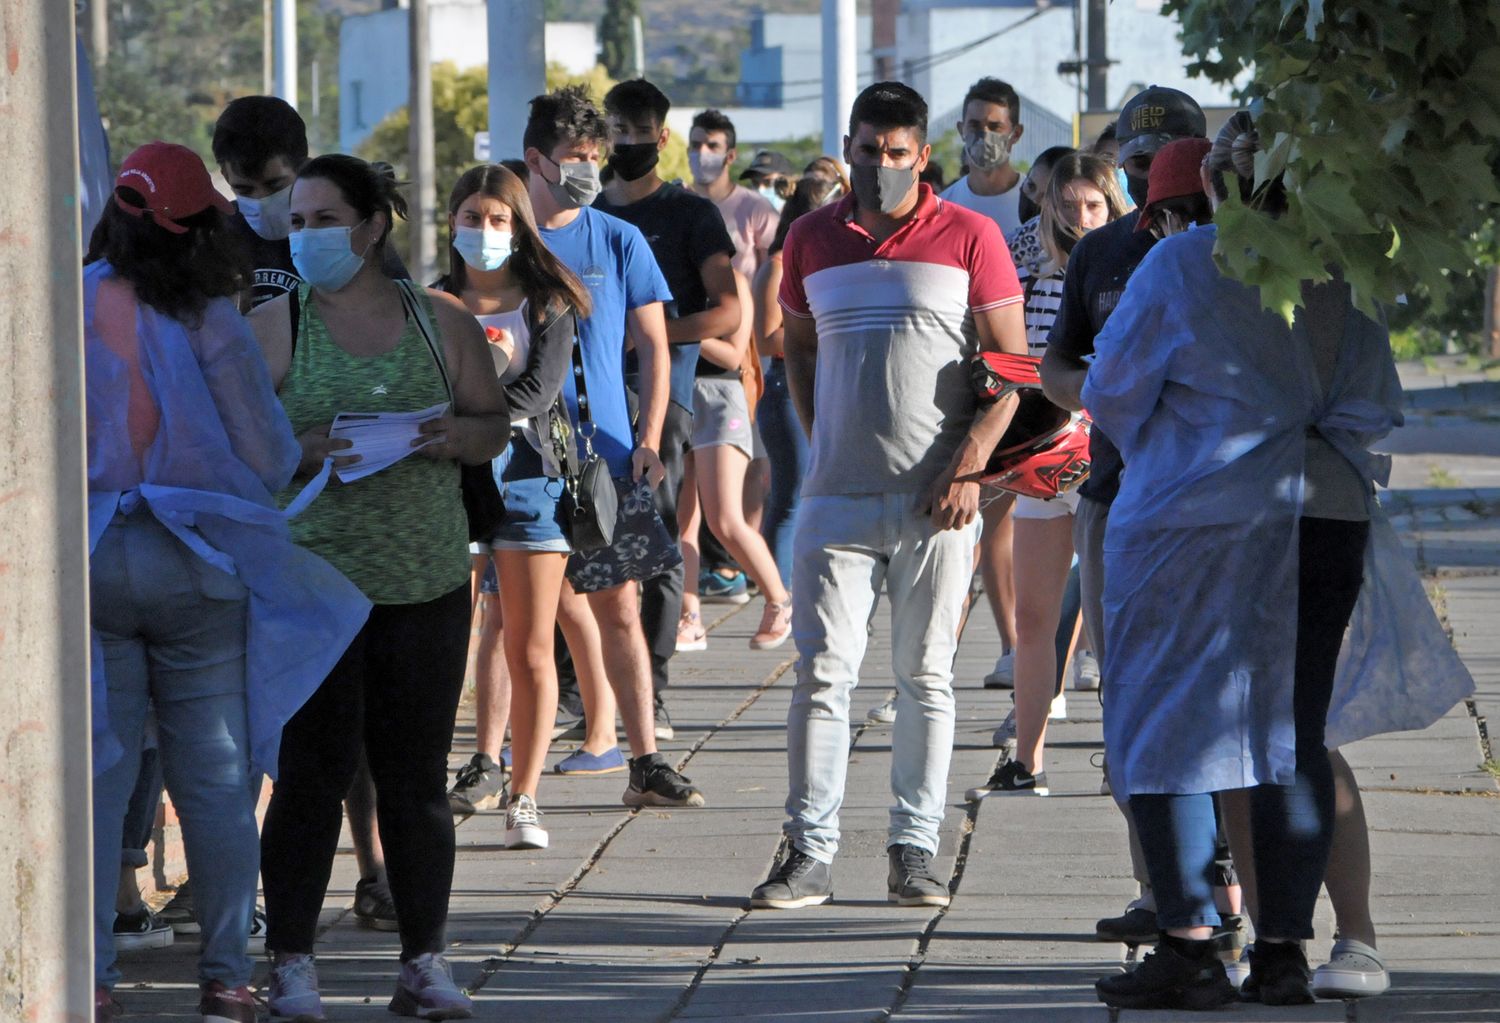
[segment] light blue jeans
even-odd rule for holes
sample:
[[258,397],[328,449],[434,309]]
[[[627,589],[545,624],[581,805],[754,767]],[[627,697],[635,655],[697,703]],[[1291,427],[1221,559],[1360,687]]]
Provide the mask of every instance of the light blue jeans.
[[793,634],[798,651],[797,678],[788,715],[789,791],[785,832],[794,847],[821,861],[832,862],[839,845],[839,812],[843,799],[850,742],[849,707],[867,645],[869,624],[883,584],[890,599],[892,663],[898,694],[892,748],[889,844],[913,844],[936,854],[944,809],[954,729],[953,666],[963,605],[972,573],[978,526],[937,532],[928,516],[917,511],[917,494],[904,493],[803,498],[798,516],[795,546]]
[[178,541],[143,506],[130,515],[118,515],[103,534],[90,560],[91,619],[104,648],[110,726],[127,753],[115,766],[94,778],[93,813],[95,983],[111,990],[121,977],[115,963],[113,928],[124,818],[140,764],[139,754],[148,701],[155,701],[163,773],[181,824],[201,936],[199,982],[218,980],[230,989],[250,983],[252,966],[245,949],[255,900],[259,848],[250,768],[245,677],[247,590],[239,580],[207,564]]

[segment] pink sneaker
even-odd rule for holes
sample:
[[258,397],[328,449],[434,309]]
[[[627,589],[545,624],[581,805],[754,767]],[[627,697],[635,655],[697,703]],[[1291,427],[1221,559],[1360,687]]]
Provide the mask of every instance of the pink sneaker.
[[707,650],[706,630],[702,623],[699,613],[684,611],[680,618],[675,648],[677,652],[690,652],[703,651]]
[[758,632],[750,639],[750,649],[761,650],[770,650],[781,646],[791,634],[792,603],[789,599],[778,605],[767,600]]

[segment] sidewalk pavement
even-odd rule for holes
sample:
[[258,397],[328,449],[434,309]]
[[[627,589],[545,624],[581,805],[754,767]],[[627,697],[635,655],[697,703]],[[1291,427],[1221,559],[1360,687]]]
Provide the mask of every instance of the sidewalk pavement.
[[[778,847],[786,780],[784,722],[792,681],[790,648],[761,654],[747,649],[760,607],[709,607],[710,650],[676,658],[667,696],[679,737],[663,747],[708,796],[706,809],[629,811],[619,803],[625,777],[545,778],[539,795],[552,846],[544,851],[504,851],[502,813],[484,813],[461,821],[449,933],[456,976],[475,990],[476,1018],[516,1023],[672,1021],[1104,1021],[1108,1012],[1093,998],[1092,981],[1121,966],[1123,946],[1093,941],[1094,919],[1119,912],[1132,894],[1122,819],[1099,789],[1100,712],[1094,693],[1068,691],[1068,718],[1049,729],[1050,798],[1002,797],[966,804],[963,790],[986,777],[996,761],[988,736],[1008,706],[1006,694],[979,686],[1000,650],[982,603],[966,632],[957,663],[959,720],[938,869],[953,876],[954,903],[944,911],[889,906],[884,888],[890,728],[863,725],[864,713],[890,695],[888,630],[878,616],[863,686],[853,698],[854,735],[833,904],[794,912],[749,911],[747,893],[767,874]],[[1345,750],[1364,788],[1374,859],[1373,912],[1394,980],[1390,994],[1355,1007],[1364,1021],[1500,1021],[1500,784],[1480,764],[1495,756],[1484,727],[1500,713],[1500,404],[1450,403],[1455,367],[1402,369],[1423,403],[1391,445],[1398,463],[1387,505],[1433,583],[1435,597],[1478,684],[1477,694],[1424,732],[1376,737]],[[349,911],[356,876],[345,845],[324,913],[319,966],[331,1020],[384,1020],[397,966],[395,936],[356,929]],[[134,1019],[194,1019],[193,941],[127,957],[118,997]],[[1213,1014],[1124,1012],[1124,1020],[1341,1020],[1345,1004],[1289,1008],[1232,1007]],[[1332,913],[1323,901],[1309,953],[1315,965],[1329,948]],[[455,769],[472,751],[473,727],[462,721],[451,764]]]

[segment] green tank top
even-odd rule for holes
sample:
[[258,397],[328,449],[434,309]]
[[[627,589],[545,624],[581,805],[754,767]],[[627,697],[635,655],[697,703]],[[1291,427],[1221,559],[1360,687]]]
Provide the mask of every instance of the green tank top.
[[[452,461],[436,461],[414,454],[379,472],[345,485],[332,478],[324,492],[291,524],[292,538],[341,570],[374,604],[410,604],[431,601],[466,583],[469,572],[467,521],[462,503],[459,465]],[[411,412],[449,400],[439,368],[417,325],[408,318],[396,349],[378,357],[355,357],[334,344],[306,285],[299,288],[300,320],[292,361],[278,394],[297,436],[343,412]],[[283,508],[306,481],[299,479],[278,497]],[[431,322],[436,323],[428,296],[419,287],[415,291]]]

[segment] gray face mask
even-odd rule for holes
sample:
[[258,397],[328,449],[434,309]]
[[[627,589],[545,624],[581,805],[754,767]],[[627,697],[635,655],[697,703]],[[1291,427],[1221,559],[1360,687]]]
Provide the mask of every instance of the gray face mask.
[[598,166],[591,161],[563,164],[558,164],[549,158],[559,169],[561,180],[557,183],[546,181],[548,188],[557,204],[564,209],[572,209],[591,205],[602,190]]
[[967,138],[965,148],[965,154],[970,165],[986,171],[995,169],[1009,161],[1011,153],[1012,141],[1010,136],[985,130]]
[[860,206],[868,210],[889,214],[894,212],[906,199],[915,185],[917,178],[915,168],[897,168],[869,165],[855,165],[850,168],[851,187]]

